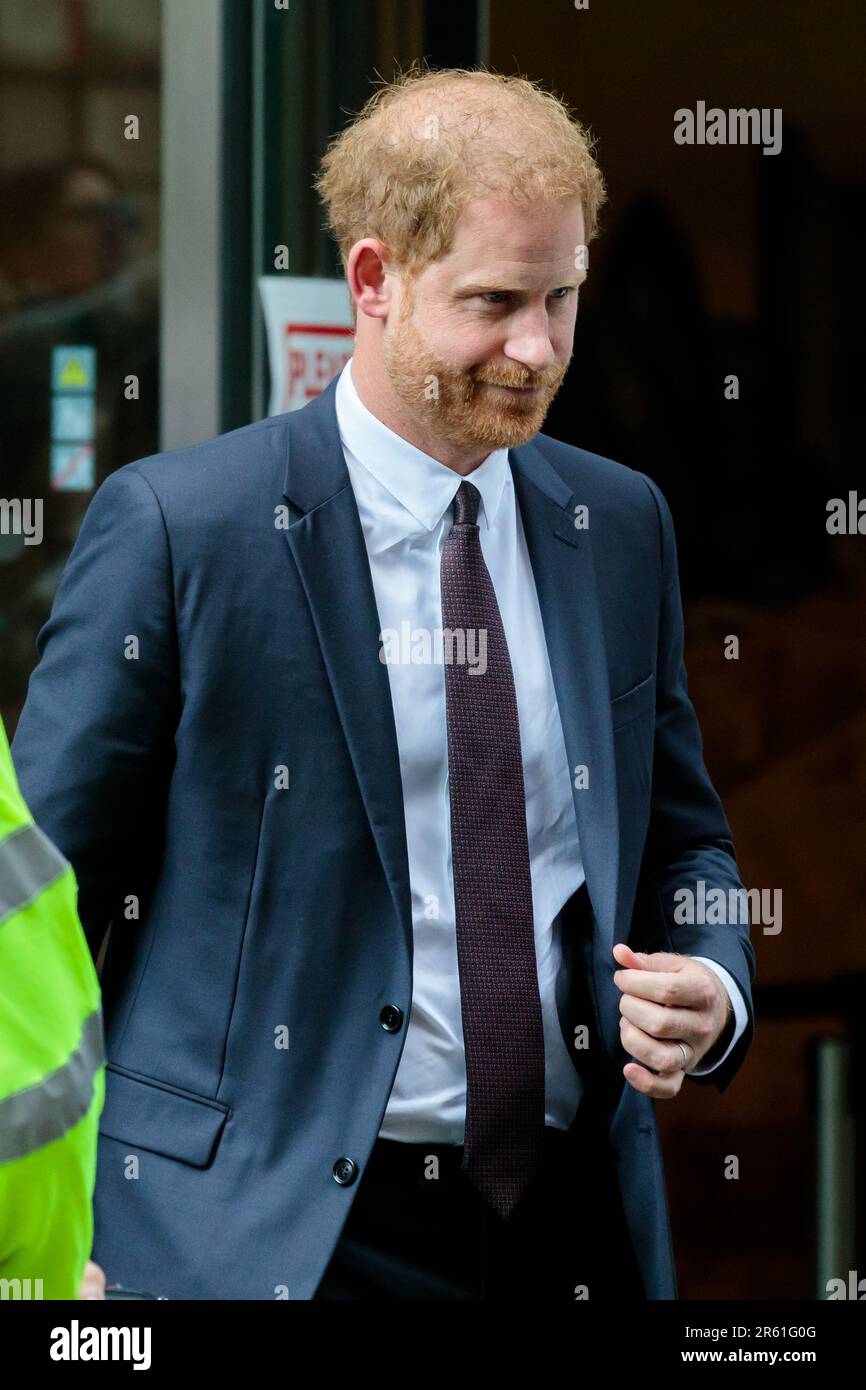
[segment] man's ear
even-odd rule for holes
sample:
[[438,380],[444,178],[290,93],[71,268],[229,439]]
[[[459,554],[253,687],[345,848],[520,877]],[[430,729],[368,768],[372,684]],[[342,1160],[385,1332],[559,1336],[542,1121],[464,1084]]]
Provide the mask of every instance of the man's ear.
[[389,274],[386,270],[386,262],[390,260],[387,248],[380,240],[371,237],[362,239],[353,246],[349,254],[346,267],[346,275],[350,293],[356,309],[372,318],[383,318],[387,316],[391,295]]

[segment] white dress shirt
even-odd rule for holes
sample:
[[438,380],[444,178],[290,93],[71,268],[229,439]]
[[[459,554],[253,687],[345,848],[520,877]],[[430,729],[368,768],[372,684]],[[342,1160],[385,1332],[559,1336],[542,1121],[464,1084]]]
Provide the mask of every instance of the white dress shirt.
[[[434,637],[432,660],[412,660],[414,630],[441,634],[440,560],[443,543],[452,523],[450,508],[462,477],[391,430],[363,405],[352,380],[350,360],[341,371],[335,402],[341,440],[366,544],[381,632],[390,631],[388,669],[402,780],[413,925],[413,998],[406,1039],[379,1136],[409,1142],[463,1143],[466,1083],[453,887],[444,665]],[[558,913],[584,881],[569,768],[537,595],[506,448],[493,451],[469,476],[481,495],[478,517],[481,549],[497,598],[513,670],[520,727],[538,975],[545,1048],[545,1124],[564,1129],[571,1124],[582,1093],[582,1082],[568,1053],[555,1004],[557,975],[564,969]],[[725,1057],[745,1027],[747,1013],[739,990],[726,969],[699,956],[722,979],[735,1007],[736,1027]]]

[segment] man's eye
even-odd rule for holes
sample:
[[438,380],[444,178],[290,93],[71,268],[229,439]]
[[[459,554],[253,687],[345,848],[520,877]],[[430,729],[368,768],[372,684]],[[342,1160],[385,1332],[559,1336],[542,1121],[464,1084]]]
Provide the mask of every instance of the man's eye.
[[[508,292],[499,291],[495,292],[488,292],[482,296],[486,302],[496,305],[501,303],[512,296]],[[560,300],[565,300],[573,290],[573,286],[565,286],[552,291],[550,294]]]

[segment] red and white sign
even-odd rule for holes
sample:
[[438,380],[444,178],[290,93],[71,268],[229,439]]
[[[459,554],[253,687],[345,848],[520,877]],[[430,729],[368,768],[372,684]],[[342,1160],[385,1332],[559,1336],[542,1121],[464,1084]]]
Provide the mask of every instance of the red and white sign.
[[354,333],[347,286],[343,280],[279,275],[261,277],[259,283],[267,331],[271,377],[269,416],[300,408],[323,390],[351,357],[354,349]]

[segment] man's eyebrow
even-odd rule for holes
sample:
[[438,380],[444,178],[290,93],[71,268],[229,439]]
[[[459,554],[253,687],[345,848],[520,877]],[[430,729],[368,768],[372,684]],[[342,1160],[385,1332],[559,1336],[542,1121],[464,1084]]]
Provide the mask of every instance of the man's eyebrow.
[[[473,282],[464,284],[458,284],[455,288],[455,292],[460,294],[475,293],[526,293],[527,291],[503,283],[487,282]],[[556,288],[570,287],[577,288],[587,279],[588,272],[584,269],[573,278],[561,282]]]

